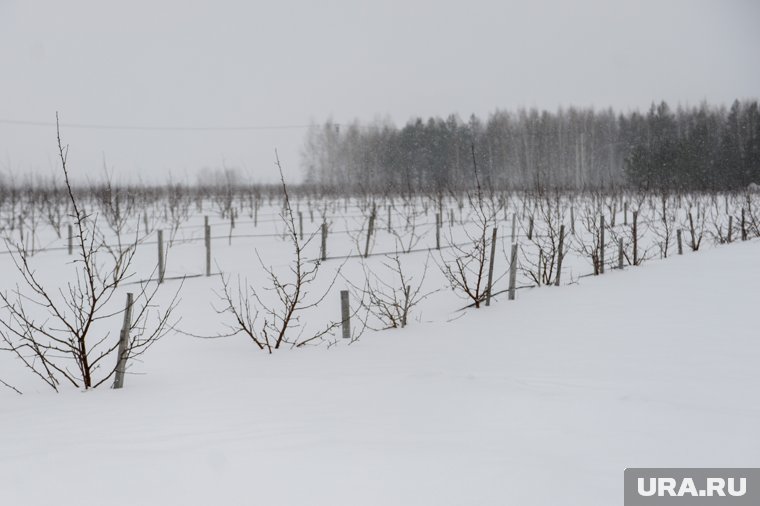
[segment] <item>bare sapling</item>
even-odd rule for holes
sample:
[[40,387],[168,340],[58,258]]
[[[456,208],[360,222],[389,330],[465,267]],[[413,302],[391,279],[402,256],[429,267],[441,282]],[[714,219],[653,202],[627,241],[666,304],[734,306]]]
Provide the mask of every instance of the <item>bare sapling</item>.
[[[288,273],[278,273],[272,266],[267,266],[257,253],[260,265],[266,273],[268,284],[267,289],[261,290],[248,285],[247,281],[238,277],[236,287],[232,286],[229,276],[223,277],[221,290],[217,294],[221,304],[216,310],[218,314],[226,316],[232,321],[226,324],[228,333],[214,336],[220,337],[244,334],[260,349],[270,353],[280,349],[300,347],[321,342],[341,325],[341,321],[328,320],[325,324],[316,329],[311,328],[307,334],[301,318],[304,312],[315,307],[324,300],[331,291],[340,272],[340,267],[326,289],[315,297],[310,294],[321,266],[321,260],[312,261],[306,260],[306,248],[318,233],[313,233],[303,242],[300,238],[278,155],[275,150],[276,165],[279,173],[284,203],[281,216],[293,254]],[[267,297],[267,293],[274,295]]]
[[497,208],[493,204],[493,200],[487,200],[483,192],[478,172],[474,145],[471,146],[474,176],[476,187],[474,192],[468,192],[467,197],[474,214],[473,227],[465,227],[463,231],[465,238],[462,243],[457,243],[453,235],[449,234],[447,248],[440,253],[439,267],[450,284],[452,290],[463,298],[471,300],[475,308],[479,308],[486,298],[488,290],[487,281],[487,270],[490,245],[491,231],[497,220],[496,216]]
[[555,285],[560,265],[560,258],[566,254],[569,246],[561,235],[562,227],[565,217],[565,208],[558,193],[553,197],[548,196],[537,198],[536,216],[531,215],[531,220],[534,224],[534,229],[528,238],[529,244],[523,244],[521,248],[523,259],[520,263],[523,272],[538,285]]
[[370,269],[364,264],[365,283],[362,288],[349,282],[355,298],[366,311],[367,319],[364,323],[371,330],[381,330],[405,327],[408,323],[414,308],[437,290],[424,291],[423,287],[428,270],[429,255],[426,259],[421,275],[417,276],[409,274],[398,253],[392,256],[387,256],[381,264],[382,268],[381,272],[377,272]]
[[397,226],[390,228],[390,233],[394,236],[396,249],[404,253],[408,253],[418,246],[425,233],[420,231],[419,218],[424,217],[424,212],[409,195],[401,194],[402,205],[397,206],[393,201],[390,208],[397,217],[396,221]]
[[[114,375],[117,365],[119,318],[125,311],[116,298],[118,284],[130,276],[132,253],[128,254],[119,263],[109,260],[98,237],[96,216],[88,218],[81,208],[71,184],[67,163],[68,147],[63,147],[59,131],[57,139],[66,192],[71,206],[76,256],[71,264],[72,276],[64,288],[56,288],[47,284],[33,264],[29,253],[21,245],[11,249],[12,259],[22,282],[13,289],[0,293],[3,314],[0,320],[0,349],[14,354],[30,372],[56,391],[65,384],[84,389],[95,388],[105,383]],[[172,328],[172,313],[177,303],[177,293],[165,309],[154,308],[158,285],[151,289],[144,283],[137,293],[131,310],[133,315],[128,329],[129,337],[124,350],[127,360],[141,355]]]

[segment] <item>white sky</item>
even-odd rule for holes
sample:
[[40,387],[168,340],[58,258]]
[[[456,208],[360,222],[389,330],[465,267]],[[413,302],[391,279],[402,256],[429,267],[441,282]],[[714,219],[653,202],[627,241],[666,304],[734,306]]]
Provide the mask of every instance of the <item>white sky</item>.
[[[0,120],[51,122],[59,110],[62,123],[152,127],[263,126],[303,125],[332,118],[338,122],[388,117],[401,125],[413,116],[487,114],[497,108],[539,107],[552,110],[563,105],[646,109],[653,99],[693,105],[703,100],[728,105],[735,98],[757,98],[760,93],[760,2],[752,0],[663,0],[629,1],[585,0],[545,2],[463,0],[301,1],[245,1],[133,0],[126,2],[95,0],[0,0]],[[63,127],[63,137],[71,146],[70,163],[74,173],[96,177],[103,172],[103,159],[118,177],[156,181],[190,178],[202,167],[239,167],[256,180],[272,180],[275,146],[291,179],[300,175],[299,153],[305,130],[191,131],[88,129]],[[57,169],[53,127],[0,123],[0,170],[21,176],[34,171],[48,174]]]

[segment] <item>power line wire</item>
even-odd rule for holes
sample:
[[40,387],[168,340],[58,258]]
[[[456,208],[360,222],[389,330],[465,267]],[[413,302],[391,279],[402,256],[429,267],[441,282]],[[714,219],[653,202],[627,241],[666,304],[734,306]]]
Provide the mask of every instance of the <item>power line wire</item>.
[[[274,130],[285,130],[304,129],[320,125],[308,124],[277,125],[239,126],[149,126],[127,125],[92,124],[80,123],[61,123],[60,127],[71,128],[102,130],[122,130],[145,131],[251,131]],[[0,124],[28,126],[36,126],[55,127],[57,123],[53,122],[5,119],[0,119]]]

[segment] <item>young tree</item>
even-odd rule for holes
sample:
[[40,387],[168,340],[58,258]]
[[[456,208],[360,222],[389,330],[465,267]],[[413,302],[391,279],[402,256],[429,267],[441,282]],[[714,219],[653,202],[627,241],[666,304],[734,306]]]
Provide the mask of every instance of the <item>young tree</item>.
[[[73,264],[73,278],[63,289],[52,287],[45,283],[33,265],[28,251],[21,244],[11,250],[14,263],[23,283],[12,290],[0,293],[3,315],[0,319],[0,338],[4,344],[1,349],[12,353],[35,375],[57,392],[65,382],[79,388],[90,389],[104,384],[114,375],[119,361],[116,353],[120,341],[114,337],[107,327],[120,325],[119,317],[126,310],[118,308],[115,297],[119,283],[127,278],[134,253],[133,249],[124,255],[121,262],[102,261],[100,257],[102,246],[97,240],[97,219],[84,214],[72,187],[67,166],[68,146],[63,146],[59,132],[57,137],[59,154],[67,196],[71,205],[77,256]],[[166,309],[153,311],[153,303],[158,287],[150,290],[144,285],[140,288],[132,308],[132,320],[128,325],[129,339],[123,357],[129,359],[140,355],[171,329],[171,315],[176,306],[177,294]],[[157,317],[153,323],[149,322],[149,312]]]
[[309,298],[309,289],[315,281],[321,265],[319,261],[311,262],[305,258],[305,249],[315,236],[313,233],[306,241],[301,241],[295,221],[287,186],[285,182],[279,158],[275,150],[276,164],[279,172],[284,201],[284,205],[281,215],[294,256],[290,268],[290,279],[285,279],[271,267],[266,266],[259,256],[259,261],[268,278],[270,291],[274,293],[274,302],[267,300],[262,291],[258,290],[238,277],[236,290],[231,285],[229,277],[222,279],[222,290],[217,294],[221,302],[221,307],[216,308],[217,314],[229,316],[232,321],[226,324],[229,331],[225,336],[244,334],[260,349],[271,353],[285,347],[299,347],[319,341],[336,329],[342,322],[331,321],[304,337],[301,318],[303,312],[316,306],[328,295],[341,269],[339,269],[326,290],[314,299]]

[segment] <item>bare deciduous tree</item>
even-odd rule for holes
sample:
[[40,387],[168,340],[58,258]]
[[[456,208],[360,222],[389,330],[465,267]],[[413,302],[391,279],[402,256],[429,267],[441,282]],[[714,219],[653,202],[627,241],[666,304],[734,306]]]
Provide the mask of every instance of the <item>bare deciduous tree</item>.
[[429,255],[426,259],[421,276],[411,276],[404,266],[398,253],[392,256],[387,256],[382,263],[383,271],[379,273],[371,270],[364,264],[365,284],[362,288],[349,282],[354,292],[354,297],[360,301],[361,306],[365,309],[368,316],[379,322],[379,327],[374,326],[372,322],[366,320],[365,325],[372,330],[382,330],[386,329],[404,327],[408,324],[411,312],[417,305],[438,290],[423,291],[423,286],[428,271]]
[[[74,223],[77,258],[73,263],[74,277],[64,288],[50,289],[32,264],[28,251],[20,244],[11,250],[13,260],[23,284],[8,292],[0,293],[4,317],[0,319],[0,338],[4,344],[2,350],[11,352],[35,375],[57,392],[63,382],[85,390],[102,385],[115,373],[118,361],[115,357],[119,342],[106,327],[110,325],[119,325],[118,318],[125,311],[114,305],[119,303],[114,299],[119,283],[127,278],[133,254],[133,249],[118,263],[102,262],[99,257],[102,246],[96,239],[96,219],[88,219],[80,207],[72,188],[66,163],[68,147],[64,148],[58,132],[58,149]],[[158,287],[150,291],[144,284],[139,290],[132,308],[133,319],[129,324],[129,341],[125,351],[127,359],[141,355],[171,328],[170,319],[177,300],[177,293],[165,311],[155,311],[157,320],[149,327],[148,317],[154,307],[153,303]],[[113,357],[112,363],[106,365],[107,357]]]
[[474,144],[471,148],[476,188],[475,195],[468,191],[468,199],[475,215],[474,220],[475,225],[472,230],[465,228],[464,232],[467,238],[463,244],[457,243],[455,239],[450,235],[448,242],[448,253],[442,253],[439,267],[455,292],[472,301],[475,308],[479,308],[481,303],[486,299],[488,289],[486,280],[491,230],[496,221],[496,214],[498,210],[494,204],[493,199],[487,199],[484,195],[480,182],[475,154]]
[[284,199],[284,207],[281,214],[294,255],[290,268],[291,279],[286,281],[271,267],[266,266],[259,256],[259,262],[266,273],[269,283],[269,291],[274,293],[276,302],[267,301],[260,291],[248,285],[247,281],[238,278],[236,290],[231,286],[229,277],[222,279],[222,289],[218,294],[222,307],[216,309],[217,313],[231,316],[232,322],[226,324],[229,331],[228,336],[242,333],[250,338],[258,348],[271,353],[286,346],[299,347],[319,341],[329,334],[340,325],[340,321],[330,321],[318,330],[310,332],[308,336],[304,336],[301,321],[301,313],[318,305],[329,293],[340,271],[339,268],[327,289],[314,299],[309,299],[309,288],[315,281],[321,265],[319,261],[309,262],[305,256],[305,249],[315,236],[313,233],[305,242],[300,240],[293,213],[279,158],[275,152]]

